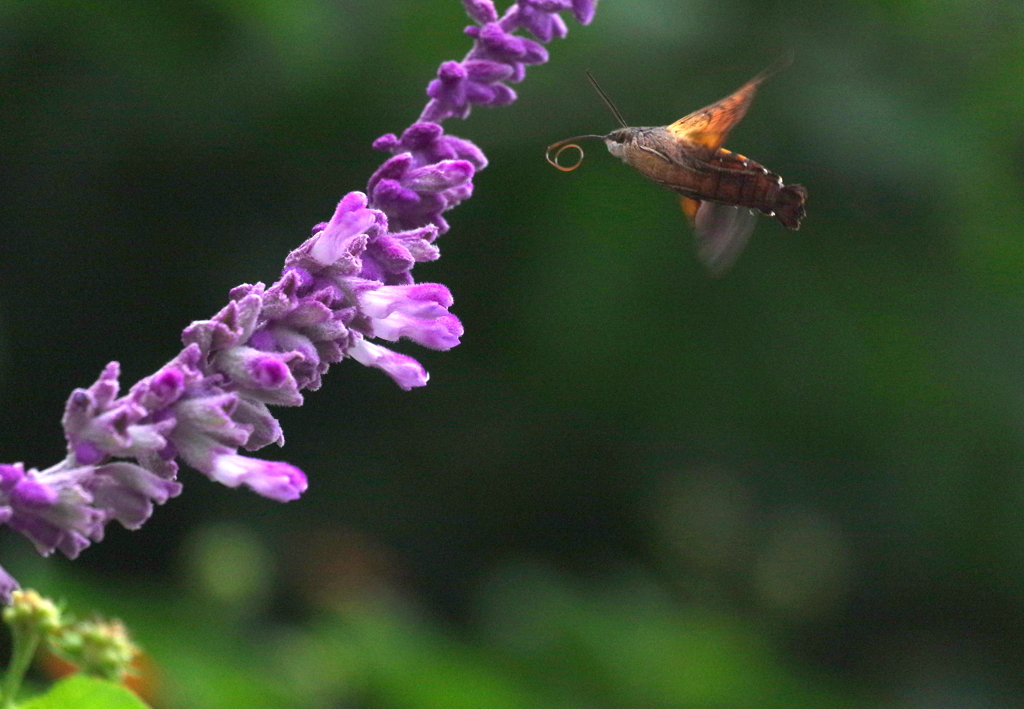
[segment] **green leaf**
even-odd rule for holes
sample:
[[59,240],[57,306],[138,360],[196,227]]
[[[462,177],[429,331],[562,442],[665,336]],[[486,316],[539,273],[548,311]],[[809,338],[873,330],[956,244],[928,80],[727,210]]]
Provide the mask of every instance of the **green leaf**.
[[109,681],[82,675],[74,675],[55,683],[46,694],[39,695],[20,705],[20,709],[147,709],[147,705],[129,690],[121,685]]

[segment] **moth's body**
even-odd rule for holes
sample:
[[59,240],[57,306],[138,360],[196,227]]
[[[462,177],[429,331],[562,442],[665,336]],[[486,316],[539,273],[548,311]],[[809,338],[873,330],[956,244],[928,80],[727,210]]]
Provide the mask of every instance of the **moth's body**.
[[771,217],[775,217],[785,226],[791,229],[798,228],[802,212],[802,199],[785,186],[781,177],[753,160],[721,148],[711,152],[705,147],[680,141],[674,138],[665,126],[621,128],[607,135],[605,139],[609,152],[654,182],[672,189],[682,197],[697,201],[705,201],[757,210]]
[[[602,138],[610,152],[651,180],[676,192],[684,212],[693,227],[698,246],[698,255],[712,274],[720,275],[730,266],[747,243],[755,222],[754,210],[773,217],[788,229],[798,229],[805,212],[806,189],[801,185],[785,185],[781,177],[758,163],[721,147],[731,130],[744,116],[760,84],[779,67],[774,67],[756,76],[729,96],[690,114],[667,126],[649,127],[629,127],[609,99],[590,76],[595,87],[622,127],[604,136],[582,136],[558,142],[548,148],[548,161],[561,170],[571,170],[577,166],[565,167],[557,163],[558,154],[569,146],[569,141],[584,138]],[[554,148],[560,148],[554,159],[549,156]]]

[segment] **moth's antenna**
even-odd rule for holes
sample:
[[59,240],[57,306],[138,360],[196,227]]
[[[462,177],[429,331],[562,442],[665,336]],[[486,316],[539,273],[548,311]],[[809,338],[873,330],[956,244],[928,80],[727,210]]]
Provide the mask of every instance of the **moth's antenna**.
[[747,83],[759,83],[775,75],[775,74],[788,67],[793,63],[795,54],[793,50],[791,49],[780,56],[768,67]]
[[622,128],[627,128],[628,125],[615,105],[605,92],[601,88],[596,80],[588,69],[586,73],[591,83],[608,108]]

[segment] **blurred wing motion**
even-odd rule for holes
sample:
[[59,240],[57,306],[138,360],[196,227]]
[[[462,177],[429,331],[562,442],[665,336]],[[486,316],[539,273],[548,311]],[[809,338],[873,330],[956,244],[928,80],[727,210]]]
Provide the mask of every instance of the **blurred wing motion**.
[[745,115],[761,83],[792,62],[792,56],[788,55],[750,80],[731,95],[686,116],[667,126],[668,132],[678,140],[707,148],[709,155],[719,149],[732,129]]
[[697,243],[698,256],[712,276],[721,276],[728,270],[746,246],[756,222],[756,214],[748,208],[707,201],[700,201],[681,196],[680,201],[683,210],[694,231]]

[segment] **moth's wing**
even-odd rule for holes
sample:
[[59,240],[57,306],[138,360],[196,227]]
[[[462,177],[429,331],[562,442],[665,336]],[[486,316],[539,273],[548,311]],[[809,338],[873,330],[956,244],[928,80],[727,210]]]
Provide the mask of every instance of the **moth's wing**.
[[705,147],[710,154],[720,148],[731,130],[745,115],[757,91],[759,85],[790,62],[792,57],[785,57],[750,80],[731,95],[692,113],[667,126],[667,130],[677,139]]
[[682,208],[693,228],[696,239],[698,256],[712,276],[721,276],[730,268],[743,250],[748,242],[756,221],[756,215],[747,208],[707,201],[700,201],[681,196],[680,200]]

